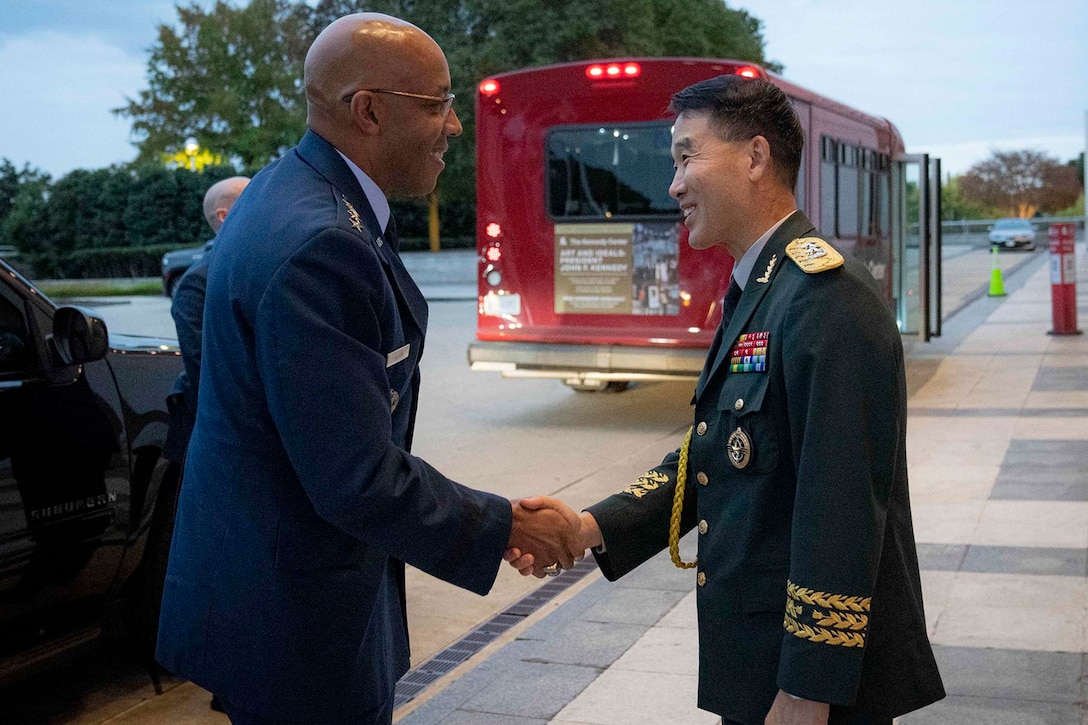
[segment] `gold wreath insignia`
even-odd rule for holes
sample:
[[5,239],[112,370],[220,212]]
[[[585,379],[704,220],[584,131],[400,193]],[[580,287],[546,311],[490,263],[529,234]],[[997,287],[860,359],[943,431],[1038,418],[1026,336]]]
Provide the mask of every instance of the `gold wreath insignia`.
[[757,282],[761,283],[765,283],[769,282],[770,276],[775,265],[777,261],[777,256],[775,253],[769,261],[768,265],[762,277],[757,278]]

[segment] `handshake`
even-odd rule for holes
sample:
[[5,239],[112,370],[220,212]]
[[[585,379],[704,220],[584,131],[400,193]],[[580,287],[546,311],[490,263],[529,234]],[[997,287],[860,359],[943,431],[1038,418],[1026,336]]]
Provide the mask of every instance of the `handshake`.
[[561,500],[550,497],[539,496],[511,501],[513,512],[513,521],[509,544],[503,559],[525,576],[532,575],[537,577],[554,576],[564,569],[573,568],[574,562],[582,559],[587,549],[602,546],[603,539],[595,518],[587,512],[579,514]]

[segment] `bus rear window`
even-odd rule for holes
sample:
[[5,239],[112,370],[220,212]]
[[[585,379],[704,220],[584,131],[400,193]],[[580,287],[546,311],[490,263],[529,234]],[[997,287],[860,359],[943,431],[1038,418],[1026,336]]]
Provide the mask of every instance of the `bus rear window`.
[[627,217],[679,217],[678,204],[667,194],[673,173],[670,149],[671,139],[670,122],[652,124],[579,127],[559,127],[550,131],[547,137],[549,211],[554,219],[621,219]]

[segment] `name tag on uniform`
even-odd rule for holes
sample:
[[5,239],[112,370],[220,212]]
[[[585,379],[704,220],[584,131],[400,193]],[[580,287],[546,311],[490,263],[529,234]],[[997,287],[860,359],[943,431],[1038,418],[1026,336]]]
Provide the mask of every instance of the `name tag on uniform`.
[[387,367],[390,367],[395,364],[408,358],[410,350],[410,344],[406,344],[390,353],[387,356]]

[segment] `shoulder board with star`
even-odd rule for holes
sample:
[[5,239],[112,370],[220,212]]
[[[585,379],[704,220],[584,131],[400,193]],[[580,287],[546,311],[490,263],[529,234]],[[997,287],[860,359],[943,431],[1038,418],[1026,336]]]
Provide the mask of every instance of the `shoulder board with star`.
[[345,196],[341,195],[341,198],[347,210],[351,226],[361,233],[362,231],[362,226],[360,216],[358,212],[351,203],[347,200]]
[[844,259],[840,253],[824,240],[817,237],[804,237],[795,239],[786,246],[785,252],[803,271],[809,274],[814,274],[837,268],[844,264]]

